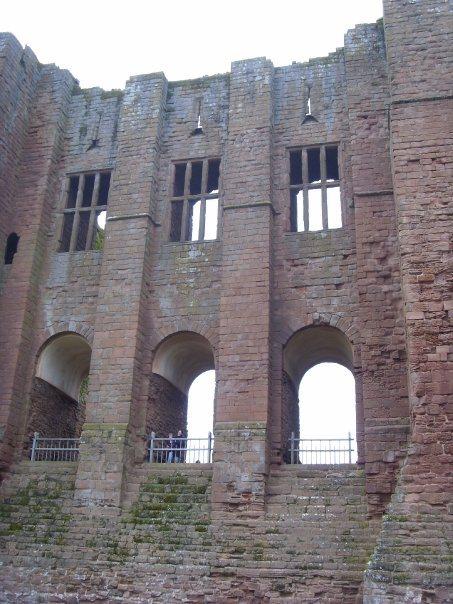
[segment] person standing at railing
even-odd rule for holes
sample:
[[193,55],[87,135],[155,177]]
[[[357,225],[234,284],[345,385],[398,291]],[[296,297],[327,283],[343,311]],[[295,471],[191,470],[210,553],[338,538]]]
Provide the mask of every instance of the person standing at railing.
[[184,436],[182,430],[178,430],[175,446],[177,450],[175,453],[175,463],[184,463],[185,460],[186,446],[187,441]]
[[173,434],[170,432],[166,443],[166,447],[168,450],[166,456],[166,462],[169,463],[173,463],[175,460],[176,448],[176,439],[173,438]]

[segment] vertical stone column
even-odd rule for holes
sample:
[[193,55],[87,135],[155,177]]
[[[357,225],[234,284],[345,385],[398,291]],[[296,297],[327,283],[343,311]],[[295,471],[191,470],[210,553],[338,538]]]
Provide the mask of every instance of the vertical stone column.
[[267,430],[270,372],[269,333],[270,329],[271,241],[272,204],[270,163],[272,138],[272,64],[264,58],[233,63],[231,72],[228,138],[222,171],[224,195],[223,202],[222,247],[223,253],[218,362],[217,403],[215,433],[216,438],[213,486],[213,512],[235,511],[240,514],[259,514],[263,510],[267,467]]
[[[117,163],[112,179],[96,319],[90,378],[90,390],[86,413],[86,421],[82,434],[81,454],[76,484],[76,499],[91,506],[111,506],[113,511],[120,504],[124,470],[128,461],[134,458],[134,438],[145,426],[146,401],[143,395],[144,363],[147,355],[146,320],[144,313],[145,289],[148,272],[149,244],[152,226],[152,205],[155,192],[159,151],[159,143],[166,97],[167,83],[163,73],[133,77],[127,84],[119,122]],[[145,448],[142,440],[141,454],[145,455]]]
[[[38,74],[38,67],[33,57],[25,56],[24,63],[30,71],[23,84],[28,89],[22,90],[17,99],[17,110],[24,121],[29,110],[28,124],[17,121],[16,141],[9,140],[15,157],[12,175],[7,175],[3,183],[9,190],[4,190],[11,205],[9,209],[9,228],[20,236],[18,251],[8,271],[0,302],[0,423],[3,435],[1,446],[1,471],[5,470],[15,455],[21,455],[22,451],[20,444],[24,434],[28,398],[37,345],[34,339],[39,313],[40,286],[43,275],[43,268],[48,247],[52,212],[58,198],[60,184],[56,175],[64,141],[64,131],[74,80],[70,73],[51,66],[43,66]],[[6,76],[11,65],[7,61],[0,66],[6,68]],[[16,68],[21,69],[20,58],[16,53]],[[5,119],[13,119],[10,114]],[[25,101],[25,107],[20,105]]]
[[388,77],[382,24],[361,25],[348,32],[345,42],[346,88],[351,139],[352,180],[357,257],[357,288],[359,300],[359,324],[362,390],[363,394],[363,426],[358,431],[358,440],[362,442],[363,457],[358,461],[365,464],[367,494],[371,513],[382,513],[394,489],[398,465],[405,451],[409,419],[406,381],[406,361],[399,267],[399,259],[390,156],[390,145],[388,123]]
[[415,0],[409,3],[395,0],[384,0],[384,19],[391,92],[390,118],[393,178],[401,262],[401,271],[408,364],[409,400],[411,415],[411,431],[409,448],[387,516],[384,521],[380,540],[367,573],[364,593],[365,601],[447,601],[451,592],[451,566],[448,559],[448,528],[451,524],[451,466],[453,461],[451,440],[453,388],[451,315],[453,310],[449,280],[451,273],[451,236],[453,225],[448,209],[452,202],[453,135],[451,81],[451,65],[445,57],[451,57],[451,18],[448,3],[436,0]]

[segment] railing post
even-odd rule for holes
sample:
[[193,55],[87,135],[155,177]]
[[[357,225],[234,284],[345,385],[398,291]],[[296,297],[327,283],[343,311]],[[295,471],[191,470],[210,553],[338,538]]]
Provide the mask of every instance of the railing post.
[[349,464],[353,463],[352,462],[352,441],[351,434],[352,433],[348,432],[348,437],[349,455]]
[[208,463],[210,463],[212,462],[211,458],[212,450],[212,434],[210,431],[208,434]]
[[152,462],[153,457],[154,441],[155,436],[155,432],[152,431],[150,436],[149,447],[149,454],[148,461],[151,462]]
[[39,433],[37,432],[35,432],[33,436],[32,446],[31,457],[31,461],[35,461],[35,453],[37,445],[37,441],[39,438]]
[[295,456],[295,449],[294,444],[295,436],[294,432],[291,433],[290,446],[290,454],[291,464],[294,464],[295,462],[294,458]]

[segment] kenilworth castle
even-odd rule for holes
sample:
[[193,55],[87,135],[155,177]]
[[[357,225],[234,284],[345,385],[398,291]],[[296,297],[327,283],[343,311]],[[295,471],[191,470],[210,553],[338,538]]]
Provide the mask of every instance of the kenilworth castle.
[[[451,5],[445,0],[384,0],[384,19],[346,32],[344,47],[326,57],[276,68],[266,57],[234,62],[229,73],[187,81],[168,82],[163,72],[131,77],[123,90],[81,89],[71,72],[43,64],[10,33],[0,35],[0,441],[2,484],[0,490],[1,602],[207,602],[428,603],[453,601],[451,541],[452,300],[451,296],[452,72]],[[300,453],[298,387],[307,370],[324,361],[342,364],[354,374],[356,393],[357,458],[306,463]],[[196,376],[215,368],[214,433],[200,458],[177,464],[160,463],[152,435],[168,435],[187,423],[187,393]]]

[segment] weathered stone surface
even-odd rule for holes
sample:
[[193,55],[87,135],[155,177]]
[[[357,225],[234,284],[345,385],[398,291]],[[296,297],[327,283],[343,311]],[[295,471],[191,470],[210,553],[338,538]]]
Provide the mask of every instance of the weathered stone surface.
[[[452,165],[451,33],[447,3],[440,0],[384,0],[384,20],[348,31],[343,48],[323,58],[276,68],[265,57],[232,63],[231,73],[170,83],[162,73],[131,77],[124,91],[81,90],[69,72],[42,64],[10,34],[0,34],[0,252],[13,231],[21,237],[12,265],[0,266],[0,407],[2,602],[129,602],[446,602],[451,601],[451,404],[452,396],[451,207]],[[308,328],[341,335],[348,354],[328,358],[350,367],[356,379],[358,465],[338,467],[285,466],[289,433],[298,431],[297,388],[284,361],[292,337]],[[151,429],[161,435],[185,427],[188,393],[162,375],[173,376],[181,359],[177,347],[168,355],[174,372],[152,373],[158,346],[180,333],[202,339],[216,370],[214,463],[173,466],[146,463],[146,439]],[[338,145],[343,228],[291,232],[290,150],[322,145]],[[210,241],[169,242],[174,163],[220,158],[218,238]],[[68,175],[112,171],[103,249],[58,254]],[[37,361],[49,338],[68,332],[80,334],[92,349],[86,412],[36,376]],[[35,428],[50,436],[81,436],[79,462],[29,463],[23,450]],[[305,119],[308,89],[313,119]]]

